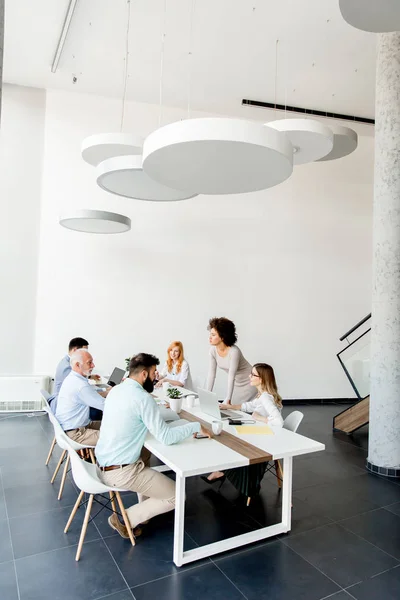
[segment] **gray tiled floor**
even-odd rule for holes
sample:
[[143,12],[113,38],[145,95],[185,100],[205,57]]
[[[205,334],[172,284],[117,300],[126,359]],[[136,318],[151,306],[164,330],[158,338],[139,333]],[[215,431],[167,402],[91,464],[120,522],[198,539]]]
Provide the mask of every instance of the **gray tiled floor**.
[[[59,454],[55,452],[48,469],[44,464],[52,436],[52,430],[45,416],[0,416],[0,598],[6,600],[129,600],[164,599],[185,600],[238,598],[278,600],[355,600],[398,600],[400,585],[400,484],[369,475],[364,469],[366,455],[367,433],[364,428],[351,437],[331,433],[332,417],[343,407],[330,405],[297,407],[306,415],[298,432],[326,443],[326,452],[295,459],[292,528],[291,533],[176,569],[172,560],[173,514],[167,514],[154,519],[145,529],[134,548],[109,528],[105,511],[99,514],[89,526],[80,562],[74,560],[82,516],[79,512],[68,534],[62,532],[78,492],[69,478],[61,502],[57,501],[58,481],[53,486],[48,482]],[[280,493],[273,477],[269,474],[264,478],[261,495],[248,506],[227,481],[219,492],[196,477],[188,480],[185,549],[280,521]],[[124,497],[126,505],[137,501],[135,493]],[[285,415],[296,407],[284,407]]]

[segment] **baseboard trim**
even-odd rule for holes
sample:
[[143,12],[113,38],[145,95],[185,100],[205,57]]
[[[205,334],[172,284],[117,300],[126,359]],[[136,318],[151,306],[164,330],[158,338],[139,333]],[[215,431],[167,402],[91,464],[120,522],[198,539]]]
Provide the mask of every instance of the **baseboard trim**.
[[331,404],[350,405],[354,404],[359,400],[356,398],[325,398],[313,399],[315,398],[309,399],[294,399],[283,399],[283,405],[316,405]]

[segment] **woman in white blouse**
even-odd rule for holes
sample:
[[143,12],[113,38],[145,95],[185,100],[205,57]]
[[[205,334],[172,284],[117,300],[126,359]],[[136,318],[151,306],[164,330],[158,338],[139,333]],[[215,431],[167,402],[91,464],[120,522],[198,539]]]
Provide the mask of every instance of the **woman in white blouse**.
[[[234,405],[225,403],[220,405],[221,410],[229,408],[246,412],[251,413],[253,419],[267,423],[273,429],[280,429],[283,425],[283,419],[281,414],[282,406],[282,400],[280,395],[279,395],[274,372],[271,366],[265,363],[256,363],[252,368],[249,376],[250,380],[250,385],[257,390],[257,394],[256,398],[250,401]],[[244,487],[248,488],[248,479],[254,479],[253,487],[258,489],[265,471],[266,463],[258,465],[252,465],[254,471],[250,476],[248,471],[249,467],[234,469],[225,472],[219,471],[211,473],[208,477],[200,477],[205,481],[210,484],[218,480],[222,483],[226,476],[242,493]],[[247,491],[248,496],[252,495]]]
[[283,419],[281,414],[282,406],[282,400],[278,392],[274,371],[272,367],[265,363],[257,363],[251,368],[250,379],[250,385],[256,387],[258,393],[255,399],[244,403],[235,405],[229,404],[221,404],[219,408],[224,409],[231,408],[245,412],[250,413],[255,420],[262,421],[274,428],[279,428],[283,426]]
[[174,386],[185,387],[186,384],[189,378],[189,366],[184,357],[184,352],[182,343],[179,341],[173,341],[169,346],[167,350],[167,359],[160,374],[161,376],[156,386],[156,387],[160,387],[163,383],[167,382]]

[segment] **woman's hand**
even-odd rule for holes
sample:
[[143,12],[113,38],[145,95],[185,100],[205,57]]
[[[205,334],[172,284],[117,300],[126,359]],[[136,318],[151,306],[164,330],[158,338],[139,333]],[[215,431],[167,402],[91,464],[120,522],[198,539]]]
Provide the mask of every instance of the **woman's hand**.
[[160,388],[162,386],[162,382],[161,380],[159,381],[155,384],[155,388]]
[[258,421],[262,421],[263,422],[268,423],[268,418],[263,416],[256,411],[254,411],[251,416],[252,416],[252,418]]
[[231,405],[226,403],[223,403],[219,404],[219,406],[220,410],[229,409],[231,408]]

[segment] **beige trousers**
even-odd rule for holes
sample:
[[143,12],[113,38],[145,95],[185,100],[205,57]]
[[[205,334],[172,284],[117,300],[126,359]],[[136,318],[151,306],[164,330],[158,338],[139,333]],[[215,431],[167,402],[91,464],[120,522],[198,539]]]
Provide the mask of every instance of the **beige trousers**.
[[168,477],[148,467],[150,456],[150,452],[143,448],[141,456],[137,462],[111,471],[100,472],[100,479],[110,488],[114,487],[126,490],[130,490],[138,493],[139,503],[126,509],[132,529],[133,528],[157,515],[173,510],[175,507],[175,483]]
[[89,445],[94,446],[96,445],[99,437],[99,430],[101,425],[101,421],[93,421],[85,427],[81,427],[66,433],[71,439],[78,443],[85,445],[85,444]]

